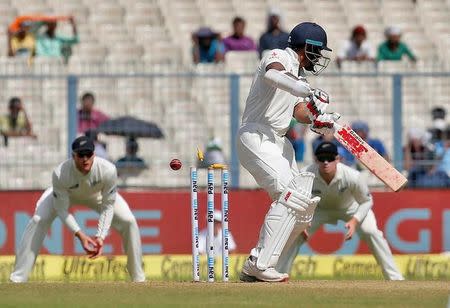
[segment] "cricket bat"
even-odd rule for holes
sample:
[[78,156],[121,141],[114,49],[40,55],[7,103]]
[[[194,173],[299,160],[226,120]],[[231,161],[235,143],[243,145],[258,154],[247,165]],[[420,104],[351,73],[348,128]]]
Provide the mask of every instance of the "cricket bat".
[[335,128],[334,137],[367,168],[390,188],[395,191],[399,191],[407,183],[407,179],[378,153],[358,135],[351,129],[349,125],[344,125],[342,126],[335,122]]

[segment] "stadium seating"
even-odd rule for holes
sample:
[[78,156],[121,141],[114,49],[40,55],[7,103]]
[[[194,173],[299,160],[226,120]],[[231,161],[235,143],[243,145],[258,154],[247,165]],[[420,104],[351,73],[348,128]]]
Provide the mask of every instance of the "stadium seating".
[[[0,189],[19,188],[41,188],[49,184],[45,174],[67,155],[67,79],[59,77],[68,74],[101,74],[94,77],[80,77],[78,85],[78,95],[86,91],[95,93],[97,100],[96,106],[113,117],[128,114],[155,122],[163,129],[166,138],[162,140],[139,139],[140,155],[150,163],[150,168],[139,177],[123,179],[125,185],[169,187],[186,185],[187,176],[173,178],[166,165],[172,156],[179,158],[187,165],[194,161],[194,149],[198,146],[202,147],[211,136],[222,139],[226,156],[230,158],[230,82],[224,74],[240,73],[240,109],[242,113],[258,59],[257,53],[228,53],[224,65],[200,65],[193,67],[191,61],[191,33],[204,24],[226,36],[231,32],[231,19],[238,14],[247,20],[247,34],[257,40],[265,30],[268,9],[275,6],[281,10],[284,29],[290,29],[300,21],[311,20],[323,24],[329,34],[329,45],[337,52],[355,24],[365,24],[369,39],[375,47],[384,39],[383,32],[386,26],[397,23],[404,31],[404,39],[421,60],[415,64],[401,62],[372,64],[344,63],[340,71],[346,73],[438,72],[450,70],[450,1],[442,0],[401,0],[383,1],[361,0],[315,0],[246,0],[75,0],[67,1],[33,0],[0,0],[0,13],[3,17],[0,39],[6,42],[6,26],[19,14],[72,14],[76,17],[81,43],[73,47],[73,53],[67,66],[58,60],[39,58],[32,60],[6,57],[6,45],[1,45],[0,74],[8,76],[0,79],[2,101],[6,102],[13,94],[23,97],[39,139],[14,142],[8,148],[0,147],[2,173],[10,174],[15,180],[7,183],[1,176]],[[392,78],[388,76],[351,77],[334,74],[310,79],[311,83],[331,93],[334,110],[340,112],[345,120],[367,119],[373,136],[382,139],[391,152],[393,147],[392,126]],[[425,117],[433,105],[446,105],[450,99],[450,77],[421,77],[407,76],[403,80],[404,122],[405,127],[416,125],[424,127],[429,123]],[[108,145],[108,151],[113,161],[124,154],[124,137],[100,136]],[[241,187],[255,187],[254,179],[241,169]],[[62,22],[57,30],[62,34],[71,36],[71,26]],[[24,161],[35,162],[32,172],[19,169]],[[34,79],[18,78],[13,76],[31,74],[42,76]],[[339,71],[333,62],[327,70],[332,73]],[[163,74],[156,76],[132,75],[142,73]],[[311,133],[306,136],[308,144],[315,136]],[[312,157],[309,147],[306,158]],[[187,173],[187,167],[180,172]]]

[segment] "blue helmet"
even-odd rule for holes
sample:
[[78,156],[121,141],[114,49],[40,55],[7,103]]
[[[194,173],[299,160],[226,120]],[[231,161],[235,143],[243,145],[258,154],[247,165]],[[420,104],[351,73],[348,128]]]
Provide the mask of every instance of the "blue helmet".
[[310,64],[304,68],[316,75],[326,68],[330,61],[330,58],[322,55],[321,51],[332,51],[327,45],[327,35],[324,29],[318,24],[310,22],[303,22],[294,27],[290,33],[288,40],[289,47],[295,49],[305,48],[305,52],[306,56],[310,62]]

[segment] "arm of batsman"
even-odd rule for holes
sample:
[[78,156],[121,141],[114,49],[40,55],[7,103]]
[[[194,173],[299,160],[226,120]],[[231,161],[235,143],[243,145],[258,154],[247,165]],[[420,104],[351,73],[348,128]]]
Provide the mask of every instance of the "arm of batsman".
[[309,96],[305,98],[308,116],[311,121],[312,121],[316,120],[318,116],[324,114],[329,104],[329,95],[324,91],[320,89],[315,89]]
[[340,118],[340,114],[336,113],[326,113],[318,116],[313,122],[310,127],[310,129],[314,132],[318,134],[324,135],[332,133],[334,133],[336,121]]

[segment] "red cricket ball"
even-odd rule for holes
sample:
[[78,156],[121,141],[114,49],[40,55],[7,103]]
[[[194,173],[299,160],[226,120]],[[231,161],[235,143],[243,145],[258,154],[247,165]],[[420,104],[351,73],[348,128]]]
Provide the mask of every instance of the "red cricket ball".
[[182,164],[180,160],[178,159],[172,159],[170,163],[170,166],[172,170],[179,170],[182,166]]

